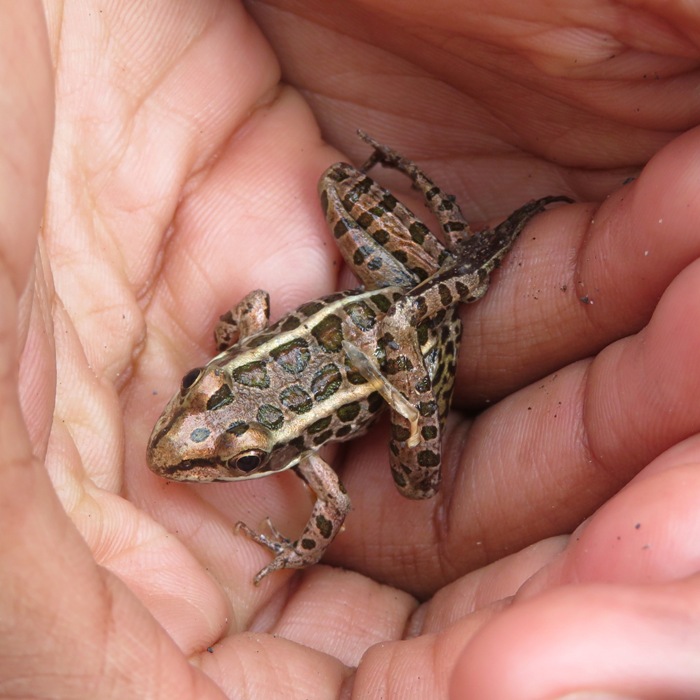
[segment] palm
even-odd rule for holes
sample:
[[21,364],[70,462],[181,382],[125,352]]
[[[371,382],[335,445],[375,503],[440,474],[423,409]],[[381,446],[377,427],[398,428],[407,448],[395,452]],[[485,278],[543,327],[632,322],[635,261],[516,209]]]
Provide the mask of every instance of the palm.
[[[570,207],[535,222],[487,299],[465,313],[465,343],[461,358],[457,405],[467,408],[508,397],[478,419],[465,442],[467,422],[455,417],[446,449],[446,489],[426,503],[405,502],[394,490],[387,467],[385,425],[335,455],[356,509],[326,560],[362,574],[321,566],[300,574],[276,574],[258,590],[250,582],[268,555],[232,531],[238,518],[256,526],[268,514],[284,532],[298,533],[311,505],[290,474],[245,484],[189,486],[165,483],[146,470],[143,450],[153,422],[184,371],[208,358],[213,320],[230,305],[256,286],[271,292],[274,315],[338,286],[338,259],[315,199],[316,179],[325,166],[342,156],[321,144],[313,117],[318,117],[329,140],[361,158],[354,128],[372,129],[377,109],[387,115],[376,135],[420,162],[478,220],[498,218],[535,195],[571,193],[583,201],[602,199],[661,145],[672,124],[653,114],[640,127],[634,104],[654,102],[655,84],[642,97],[615,84],[595,102],[584,84],[551,76],[566,59],[556,40],[546,57],[526,41],[514,47],[538,67],[510,53],[505,21],[487,43],[475,40],[476,25],[464,19],[463,36],[470,39],[470,70],[445,59],[438,21],[410,68],[403,61],[416,40],[382,18],[373,41],[387,50],[366,56],[334,28],[359,36],[369,17],[324,15],[321,5],[303,10],[322,21],[301,40],[328,47],[344,78],[330,86],[314,75],[318,55],[298,50],[291,31],[278,32],[278,15],[266,5],[253,4],[292,79],[305,86],[315,116],[292,88],[276,93],[277,68],[269,47],[233,5],[201,2],[191,15],[160,26],[157,16],[140,18],[150,29],[148,45],[130,45],[137,28],[105,16],[99,21],[115,38],[85,79],[83,63],[88,33],[71,17],[63,17],[55,144],[42,238],[60,303],[53,305],[57,366],[56,412],[51,423],[52,385],[42,382],[38,394],[47,409],[30,411],[38,399],[32,368],[52,363],[47,324],[32,323],[22,359],[23,399],[33,444],[42,452],[61,501],[99,563],[131,588],[116,586],[121,630],[146,630],[130,644],[159,645],[163,684],[200,683],[214,698],[216,690],[188,667],[134,600],[134,593],[183,650],[232,693],[237,664],[250,676],[312,677],[333,688],[372,643],[400,637],[415,603],[412,593],[428,597],[457,580],[432,601],[421,631],[443,632],[455,620],[475,631],[480,617],[464,615],[511,594],[565,544],[547,537],[570,531],[657,454],[697,430],[700,417],[688,410],[700,377],[684,353],[673,308],[688,304],[692,268],[667,292],[663,308],[640,343],[614,344],[592,364],[575,362],[644,327],[669,282],[697,255],[692,234],[693,207],[674,198],[693,177],[694,134],[594,214],[599,225],[588,228],[593,208]],[[425,671],[439,688],[455,661],[448,655]],[[539,547],[480,571],[479,567],[542,539]],[[386,665],[379,651],[362,662],[367,673]],[[392,87],[366,74],[372,56]],[[76,537],[72,545],[85,568],[93,565]],[[90,576],[81,577],[81,595],[96,596]],[[272,669],[255,657],[261,648],[276,656]],[[280,638],[244,636],[248,629],[279,634]],[[666,222],[664,247],[659,246],[658,218]],[[654,403],[639,400],[653,381]],[[409,660],[417,648],[408,643],[398,652]],[[288,586],[284,608],[275,593]],[[410,124],[388,116],[411,113]],[[405,183],[388,176],[397,193]],[[614,97],[615,120],[605,110]],[[372,90],[371,110],[361,107]],[[218,641],[212,657],[202,650]],[[676,180],[667,181],[672,161]]]

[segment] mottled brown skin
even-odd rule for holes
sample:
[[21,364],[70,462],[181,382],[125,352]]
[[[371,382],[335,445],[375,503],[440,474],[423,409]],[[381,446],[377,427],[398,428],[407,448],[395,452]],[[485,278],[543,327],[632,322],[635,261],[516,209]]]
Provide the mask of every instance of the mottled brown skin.
[[[350,501],[334,470],[316,454],[324,444],[360,436],[387,404],[391,415],[390,462],[398,491],[410,498],[428,498],[437,491],[440,481],[441,434],[449,410],[461,333],[458,305],[480,299],[488,287],[490,272],[498,265],[530,218],[554,201],[569,201],[562,197],[548,197],[526,204],[496,228],[474,234],[453,199],[442,192],[416,165],[362,134],[375,151],[360,170],[342,162],[331,166],[322,177],[319,186],[322,205],[340,252],[364,287],[310,301],[268,327],[269,297],[263,290],[252,291],[222,318],[214,336],[220,353],[204,367],[188,372],[154,428],[148,447],[148,461],[153,472],[178,481],[232,481],[255,478],[293,468],[318,497],[309,520],[298,540],[289,541],[269,523],[271,535],[261,535],[239,522],[238,529],[276,554],[272,562],[255,576],[256,584],[274,570],[305,567],[317,562],[338,532],[350,508]],[[403,171],[420,191],[441,226],[446,244],[441,243],[414,214],[365,174],[377,163]]]

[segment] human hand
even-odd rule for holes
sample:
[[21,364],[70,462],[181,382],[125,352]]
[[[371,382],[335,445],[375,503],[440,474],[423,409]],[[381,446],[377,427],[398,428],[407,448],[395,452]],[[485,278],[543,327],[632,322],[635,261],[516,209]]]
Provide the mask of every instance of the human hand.
[[[663,150],[634,184],[620,184],[670,137],[694,124],[669,117],[689,96],[683,80],[637,84],[635,69],[683,70],[689,63],[662,57],[670,45],[662,31],[622,37],[632,47],[657,38],[658,64],[641,53],[618,63],[636,82],[606,81],[597,60],[572,81],[571,56],[566,33],[520,39],[492,23],[487,43],[464,17],[459,35],[469,38],[471,70],[444,59],[445,28],[415,17],[435,32],[416,50],[418,70],[399,59],[416,40],[391,24],[352,19],[307,3],[313,23],[258,3],[250,6],[281,56],[288,78],[306,89],[314,116],[294,89],[278,87],[277,65],[268,46],[234,3],[201,3],[187,9],[166,1],[131,14],[47,3],[57,94],[56,129],[38,257],[31,242],[43,210],[51,111],[46,51],[37,28],[27,64],[26,34],[7,22],[4,66],[27,65],[22,77],[4,72],[15,115],[6,121],[7,162],[22,165],[4,179],[3,255],[7,269],[2,352],[6,368],[18,357],[24,432],[7,371],[3,421],[2,575],[7,626],[2,678],[21,677],[53,694],[72,683],[97,695],[220,697],[254,692],[298,697],[338,694],[352,682],[357,697],[440,697],[454,668],[453,696],[481,697],[539,697],[593,687],[651,696],[647,673],[656,673],[659,698],[698,682],[680,662],[692,647],[695,552],[671,537],[681,529],[692,544],[694,470],[697,431],[694,308],[696,134],[692,131]],[[321,144],[313,118],[318,115],[328,140],[362,158],[361,146],[350,142],[358,125],[417,161],[477,219],[498,219],[532,196],[565,193],[606,204],[569,206],[534,220],[485,299],[466,311],[459,391],[446,450],[443,493],[425,504],[406,501],[395,493],[387,465],[385,425],[335,456],[355,508],[326,561],[355,571],[323,567],[272,576],[259,590],[249,582],[269,555],[233,532],[232,522],[271,516],[284,532],[298,532],[311,507],[292,474],[243,484],[191,486],[162,482],[144,468],[144,446],[153,421],[185,371],[208,357],[214,319],[255,286],[271,291],[274,315],[336,287],[338,261],[316,201],[315,179],[340,154]],[[376,54],[341,38],[371,27]],[[458,412],[501,399],[473,423]],[[609,499],[575,539],[562,536]],[[385,84],[365,68],[374,61],[389,78]],[[428,68],[457,89],[424,79]],[[684,18],[667,17],[668,26],[684,27]],[[620,487],[657,457],[624,491]],[[636,657],[634,674],[623,662]]]

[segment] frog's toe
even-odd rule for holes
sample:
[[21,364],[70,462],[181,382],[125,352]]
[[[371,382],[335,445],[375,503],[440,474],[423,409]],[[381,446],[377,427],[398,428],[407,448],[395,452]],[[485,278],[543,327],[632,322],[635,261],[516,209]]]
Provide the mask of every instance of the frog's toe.
[[275,571],[286,569],[294,569],[304,568],[315,562],[310,562],[308,554],[297,551],[297,542],[293,542],[280,533],[268,517],[265,522],[272,534],[269,536],[259,533],[240,521],[236,525],[236,530],[255,542],[269,550],[275,555],[274,560],[257,573],[253,580],[255,585],[259,585],[264,578]]

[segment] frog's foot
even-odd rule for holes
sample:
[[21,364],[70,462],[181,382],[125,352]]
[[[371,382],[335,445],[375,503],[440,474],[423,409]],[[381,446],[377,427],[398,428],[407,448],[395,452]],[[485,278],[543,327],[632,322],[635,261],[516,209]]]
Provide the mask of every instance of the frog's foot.
[[221,316],[214,330],[214,337],[217,350],[222,351],[227,349],[249,336],[268,327],[269,319],[269,294],[262,290],[253,290],[230,310]]
[[357,129],[357,133],[359,137],[373,148],[373,152],[361,167],[360,170],[366,172],[379,162],[387,167],[394,168],[404,172],[417,169],[416,164],[405,158],[389,147],[378,142],[361,129]]
[[299,569],[317,563],[322,551],[316,558],[303,550],[299,542],[293,542],[279,532],[268,518],[266,524],[272,534],[269,536],[256,532],[244,523],[239,521],[236,525],[236,531],[240,532],[250,539],[270,550],[275,556],[274,560],[255,575],[253,580],[255,585],[259,585],[262,580],[272,572],[288,568]]
[[358,136],[373,148],[373,152],[359,170],[367,172],[377,164],[395,169],[409,177],[414,187],[422,193],[426,205],[439,222],[447,244],[447,248],[451,251],[457,250],[464,240],[473,236],[473,232],[452,195],[446,193],[423,171],[412,161],[402,156],[392,149],[378,142],[362,131],[358,130]]

